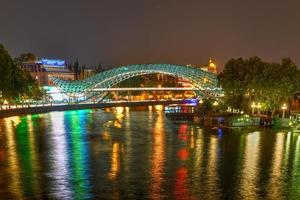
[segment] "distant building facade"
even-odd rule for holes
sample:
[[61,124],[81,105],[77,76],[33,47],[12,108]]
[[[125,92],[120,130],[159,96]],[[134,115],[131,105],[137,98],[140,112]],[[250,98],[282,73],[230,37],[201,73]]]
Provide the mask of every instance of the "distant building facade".
[[42,86],[52,86],[54,82],[50,81],[52,76],[60,78],[66,80],[74,80],[75,78],[75,74],[68,69],[66,68],[65,61],[63,60],[57,60],[43,59],[36,61],[32,62],[28,62],[22,63],[20,67],[24,70],[28,71],[34,79],[36,79],[38,83]]
[[[212,73],[217,74],[218,72],[217,66],[216,65],[213,61],[212,58],[210,58],[207,65],[203,66],[198,66],[190,64],[186,65],[190,67],[201,68],[203,70],[208,71]],[[182,79],[179,79],[178,82],[180,84],[184,87],[186,88],[190,88],[194,87],[191,83],[186,80]]]

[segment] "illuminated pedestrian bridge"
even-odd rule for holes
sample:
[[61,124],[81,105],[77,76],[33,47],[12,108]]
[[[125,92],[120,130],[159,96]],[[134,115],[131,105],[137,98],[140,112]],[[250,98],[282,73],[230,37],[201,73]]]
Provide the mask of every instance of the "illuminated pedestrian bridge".
[[51,77],[53,82],[61,91],[69,96],[75,96],[82,99],[82,101],[87,100],[91,98],[96,96],[103,95],[104,91],[100,89],[106,89],[111,88],[117,84],[127,79],[137,76],[157,73],[161,74],[165,74],[177,77],[188,81],[196,88],[195,92],[198,96],[203,98],[208,97],[216,96],[220,91],[218,87],[218,82],[216,74],[203,70],[200,68],[196,68],[183,65],[165,64],[134,64],[111,69],[97,74],[84,80],[69,81],[60,79],[55,77]]

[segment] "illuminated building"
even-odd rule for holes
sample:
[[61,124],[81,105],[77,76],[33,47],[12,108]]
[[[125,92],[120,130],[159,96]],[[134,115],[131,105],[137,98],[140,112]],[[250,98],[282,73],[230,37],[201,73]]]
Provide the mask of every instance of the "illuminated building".
[[64,60],[52,60],[46,59],[42,59],[37,61],[29,62],[22,63],[21,66],[22,69],[28,71],[34,79],[36,79],[41,86],[49,86],[53,85],[52,81],[51,81],[50,77],[53,76],[66,80],[74,80],[75,76],[74,73],[67,69]]
[[70,71],[71,70],[67,69],[66,64],[64,60],[52,60],[43,58],[37,61],[25,62],[20,65],[21,69],[22,69],[29,72],[32,77],[37,81],[40,86],[44,88],[51,97],[52,100],[59,101],[67,101],[68,97],[66,94],[61,93],[59,89],[55,86],[54,85],[50,77],[57,77],[66,80],[75,80],[75,73]]
[[[201,68],[202,70],[211,72],[215,74],[219,73],[218,72],[216,64],[213,62],[212,58],[210,58],[207,65],[203,66],[198,66],[190,64],[186,65],[189,67]],[[178,82],[180,84],[184,87],[187,88],[193,88],[194,86],[189,82],[183,79],[179,79]]]
[[210,58],[207,66],[207,70],[210,72],[217,74],[218,72],[216,64],[213,62],[211,58]]

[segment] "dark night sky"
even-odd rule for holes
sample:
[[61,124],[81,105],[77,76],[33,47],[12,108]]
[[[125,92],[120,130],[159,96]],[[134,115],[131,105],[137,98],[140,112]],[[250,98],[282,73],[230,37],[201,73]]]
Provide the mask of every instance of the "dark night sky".
[[205,64],[211,55],[219,66],[222,66],[229,59],[233,57],[246,57],[256,55],[270,61],[278,61],[283,57],[291,57],[300,67],[300,1],[289,1],[275,0],[271,1],[255,0],[189,0],[70,0],[0,0],[0,43],[4,44],[13,57],[24,52],[32,52],[40,57],[57,58],[73,61],[77,56],[81,64],[92,66],[100,62],[105,66],[140,63],[152,63]]

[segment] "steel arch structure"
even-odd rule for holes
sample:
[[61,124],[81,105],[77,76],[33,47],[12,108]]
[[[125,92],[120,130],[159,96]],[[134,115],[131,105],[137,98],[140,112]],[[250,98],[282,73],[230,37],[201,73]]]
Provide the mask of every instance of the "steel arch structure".
[[93,89],[98,88],[110,88],[119,83],[125,80],[136,76],[156,73],[165,74],[173,76],[187,80],[197,88],[199,88],[199,91],[195,93],[201,97],[206,97],[215,94],[218,89],[218,82],[216,74],[197,68],[182,65],[168,64],[137,64],[131,65],[123,66],[111,69],[97,74],[84,80],[69,81],[60,79],[56,77],[51,77],[54,84],[57,85],[60,90],[70,96],[75,95],[78,97],[85,97],[84,100],[86,100],[96,95],[93,91]]

